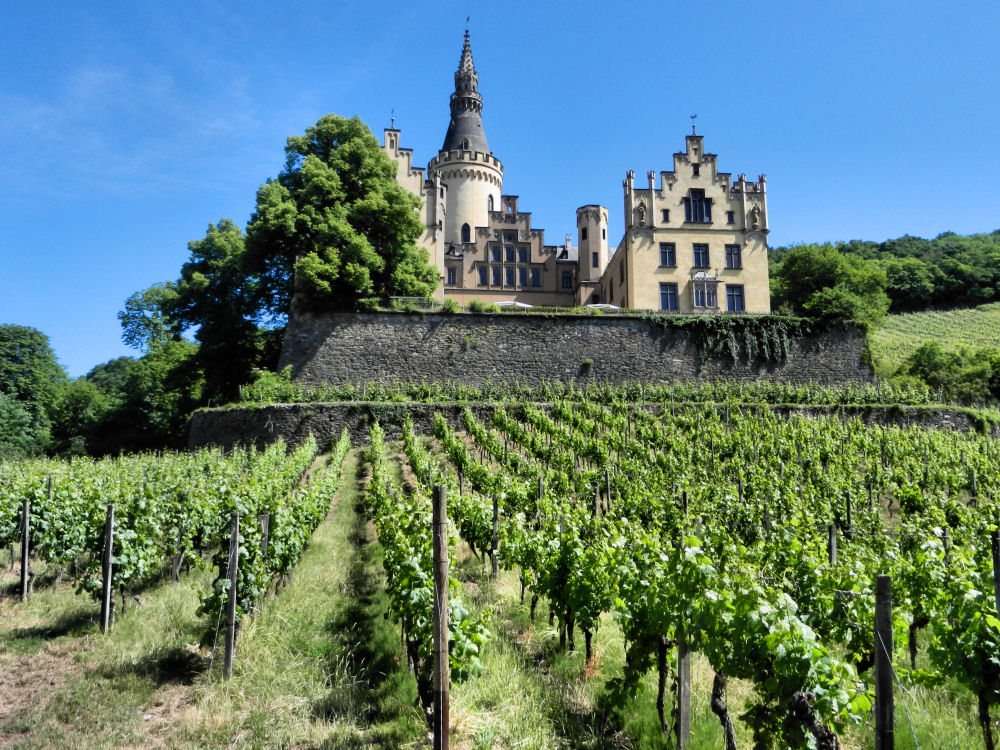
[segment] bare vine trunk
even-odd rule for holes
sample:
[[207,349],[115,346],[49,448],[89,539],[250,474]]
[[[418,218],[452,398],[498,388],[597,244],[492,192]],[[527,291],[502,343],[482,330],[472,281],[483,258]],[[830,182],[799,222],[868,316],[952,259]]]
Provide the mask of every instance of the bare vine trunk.
[[991,724],[989,709],[988,692],[984,690],[980,690],[978,697],[979,719],[983,732],[985,750],[995,750],[995,746]]
[[816,750],[839,750],[840,746],[837,738],[831,729],[822,724],[814,709],[815,696],[811,693],[805,692],[795,693],[790,702],[790,709],[795,718],[807,728],[816,740]]
[[711,702],[711,710],[719,718],[724,733],[726,750],[737,750],[734,726],[725,699],[725,692],[729,677],[721,673],[715,673],[713,684]]

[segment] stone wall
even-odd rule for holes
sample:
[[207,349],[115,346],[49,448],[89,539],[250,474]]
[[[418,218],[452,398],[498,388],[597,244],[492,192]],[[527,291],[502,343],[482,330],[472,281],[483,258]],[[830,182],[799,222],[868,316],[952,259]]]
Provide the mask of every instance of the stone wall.
[[[226,448],[255,445],[261,447],[280,438],[289,444],[296,445],[312,433],[324,449],[337,439],[344,427],[348,427],[353,445],[365,445],[368,441],[368,426],[377,419],[391,439],[399,439],[404,418],[409,414],[418,433],[430,435],[435,413],[439,412],[460,430],[463,404],[343,402],[339,403],[285,404],[257,407],[202,409],[193,414],[190,433],[190,448],[196,448],[208,445],[219,445]],[[785,416],[817,417],[835,415],[845,419],[859,418],[864,424],[912,426],[930,429],[950,429],[965,432],[981,430],[983,425],[967,410],[913,406],[772,406],[751,405],[731,408],[746,410],[772,409]],[[480,420],[488,420],[498,404],[482,403],[468,405]],[[519,404],[501,404],[512,417],[519,418],[523,410]],[[650,410],[658,413],[664,406],[657,404],[636,404],[633,408]],[[992,424],[990,433],[1000,437],[1000,429]],[[543,410],[549,407],[544,404],[534,404]]]
[[865,339],[861,330],[833,331],[793,340],[786,360],[777,363],[760,360],[734,362],[726,355],[701,364],[696,344],[688,330],[664,328],[644,318],[622,316],[552,315],[507,313],[493,314],[370,313],[362,314],[294,315],[288,325],[279,367],[292,366],[294,378],[307,383],[346,383],[404,381],[454,381],[474,385],[495,382],[581,381],[666,383],[684,381],[745,380],[767,379],[832,386],[850,382],[873,382],[874,374],[864,357]]

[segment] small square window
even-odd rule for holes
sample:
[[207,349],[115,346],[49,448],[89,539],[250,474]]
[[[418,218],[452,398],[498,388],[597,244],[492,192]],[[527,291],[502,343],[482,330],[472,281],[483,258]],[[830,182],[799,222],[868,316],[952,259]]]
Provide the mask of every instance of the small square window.
[[661,219],[663,223],[669,223],[670,219],[670,209],[661,209]]

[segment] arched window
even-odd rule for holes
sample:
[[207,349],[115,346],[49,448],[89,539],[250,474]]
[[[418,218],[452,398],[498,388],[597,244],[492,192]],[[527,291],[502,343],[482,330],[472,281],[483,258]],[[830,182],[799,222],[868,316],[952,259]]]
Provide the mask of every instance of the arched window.
[[494,196],[490,195],[487,202],[488,206],[488,211],[491,212],[494,210],[494,204],[493,197]]
[[465,223],[461,229],[461,240],[463,243],[467,243],[471,242],[471,230],[469,224]]

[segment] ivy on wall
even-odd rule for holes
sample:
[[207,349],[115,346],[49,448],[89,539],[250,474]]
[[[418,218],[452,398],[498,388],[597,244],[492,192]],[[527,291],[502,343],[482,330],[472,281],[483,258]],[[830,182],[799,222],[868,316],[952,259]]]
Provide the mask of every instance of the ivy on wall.
[[700,366],[721,356],[729,356],[734,362],[742,360],[750,361],[783,362],[787,357],[791,341],[818,331],[827,327],[815,320],[805,318],[773,315],[726,315],[684,316],[650,313],[641,317],[663,330],[682,330],[690,336],[697,349]]

